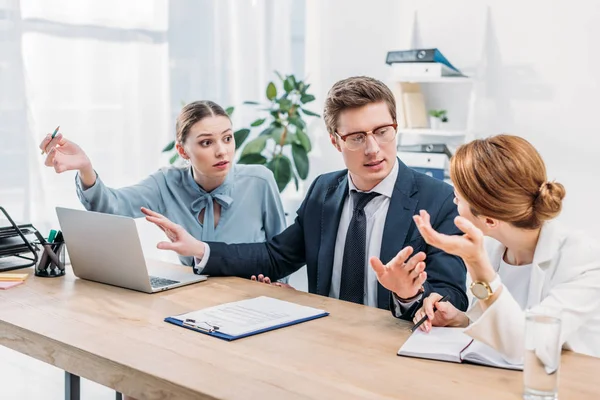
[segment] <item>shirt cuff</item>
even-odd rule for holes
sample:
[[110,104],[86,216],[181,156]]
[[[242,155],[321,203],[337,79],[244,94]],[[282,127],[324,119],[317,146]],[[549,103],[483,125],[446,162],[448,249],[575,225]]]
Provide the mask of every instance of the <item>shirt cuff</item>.
[[203,257],[201,258],[194,257],[194,273],[198,274],[202,274],[202,272],[204,269],[209,259],[210,255],[210,246],[206,243],[204,243],[205,249]]
[[408,302],[404,302],[397,297],[394,292],[392,295],[394,306],[394,314],[397,318],[401,316],[413,306],[413,305],[421,300],[423,296],[423,293],[421,293],[416,297],[412,299]]
[[76,191],[80,200],[88,210],[91,205],[91,200],[98,196],[98,193],[102,191],[101,187],[102,185],[101,181],[96,171],[94,171],[96,175],[96,180],[94,184],[88,188],[84,189],[78,171],[75,177]]

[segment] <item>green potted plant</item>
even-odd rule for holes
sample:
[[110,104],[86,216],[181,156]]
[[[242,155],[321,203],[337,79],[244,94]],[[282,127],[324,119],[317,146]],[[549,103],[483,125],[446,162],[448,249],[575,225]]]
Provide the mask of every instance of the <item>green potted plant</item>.
[[[311,150],[311,143],[306,131],[305,117],[320,117],[318,114],[306,109],[305,105],[315,100],[315,97],[307,92],[310,85],[292,75],[283,76],[277,72],[283,90],[278,91],[277,87],[273,82],[269,82],[266,89],[266,96],[268,103],[260,109],[267,115],[254,121],[249,128],[235,132],[236,149],[240,147],[254,130],[260,130],[258,136],[246,143],[242,150],[238,163],[243,164],[263,164],[273,172],[280,192],[293,180],[298,191],[298,180],[307,178],[309,170],[308,154]],[[258,102],[248,101],[243,104],[260,105]]]
[[433,109],[429,111],[430,121],[430,128],[435,130],[441,128],[441,124],[444,123],[448,122],[447,111],[442,109],[438,110]]

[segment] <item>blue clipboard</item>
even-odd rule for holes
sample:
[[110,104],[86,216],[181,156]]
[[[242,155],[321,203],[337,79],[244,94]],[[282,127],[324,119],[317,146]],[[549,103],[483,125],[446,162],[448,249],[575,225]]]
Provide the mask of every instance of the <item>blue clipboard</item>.
[[300,319],[295,320],[285,323],[253,331],[240,335],[234,336],[217,331],[219,330],[206,329],[202,329],[185,324],[184,321],[171,317],[166,317],[163,321],[188,329],[205,334],[225,340],[231,341],[266,332],[301,323],[312,320],[324,317],[329,315],[328,311],[323,313]]

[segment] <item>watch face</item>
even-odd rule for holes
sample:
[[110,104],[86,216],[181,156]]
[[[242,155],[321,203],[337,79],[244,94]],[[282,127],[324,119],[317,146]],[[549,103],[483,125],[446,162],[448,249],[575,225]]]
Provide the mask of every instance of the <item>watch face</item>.
[[471,290],[474,296],[479,299],[483,300],[488,298],[490,294],[486,286],[480,282],[476,282],[471,286]]

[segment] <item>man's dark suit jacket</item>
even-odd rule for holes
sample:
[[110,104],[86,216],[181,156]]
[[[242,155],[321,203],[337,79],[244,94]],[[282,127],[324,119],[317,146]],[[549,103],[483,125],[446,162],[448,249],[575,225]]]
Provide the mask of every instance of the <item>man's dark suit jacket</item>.
[[[276,280],[289,275],[306,264],[307,268],[309,292],[328,296],[331,284],[336,236],[344,202],[349,190],[347,170],[322,175],[315,179],[299,209],[294,223],[283,232],[264,243],[242,244],[211,243],[209,260],[201,273],[213,276],[236,276],[248,278],[252,275],[262,274]],[[465,292],[466,269],[462,260],[426,244],[417,229],[412,217],[424,208],[430,215],[433,229],[445,234],[462,234],[455,225],[453,221],[457,214],[452,187],[444,182],[414,171],[398,160],[399,168],[384,227],[380,259],[385,264],[407,245],[413,246],[414,254],[420,251],[426,252],[426,264],[427,280],[424,285],[423,299],[433,292],[449,296],[449,301],[460,310],[466,310],[468,302]],[[378,308],[390,309],[391,292],[378,284]],[[403,313],[402,318],[412,319],[421,302],[418,302]]]

